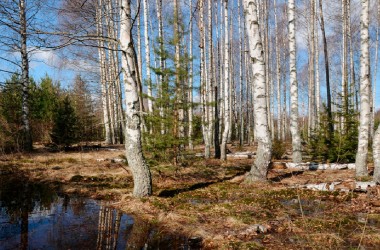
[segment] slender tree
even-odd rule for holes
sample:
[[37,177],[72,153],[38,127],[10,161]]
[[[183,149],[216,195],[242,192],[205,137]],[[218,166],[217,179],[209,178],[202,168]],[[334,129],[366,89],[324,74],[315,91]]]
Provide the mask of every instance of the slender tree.
[[254,104],[255,126],[255,135],[258,142],[257,157],[246,179],[249,182],[260,180],[266,180],[267,173],[269,164],[271,160],[272,149],[271,138],[268,125],[267,103],[266,98],[268,94],[266,91],[265,72],[265,61],[262,42],[260,35],[260,29],[257,10],[258,10],[257,2],[253,0],[244,0],[245,18],[249,45],[249,49],[251,60],[251,64],[253,76],[254,94]]
[[230,105],[229,70],[230,65],[229,64],[229,41],[228,22],[229,24],[228,15],[228,0],[224,0],[224,56],[224,90],[223,94],[224,102],[224,126],[221,147],[221,160],[227,160],[227,142],[230,131],[231,124],[230,123]]
[[360,70],[360,118],[358,148],[355,165],[356,165],[356,176],[359,177],[367,176],[368,174],[367,166],[368,150],[369,131],[370,113],[370,85],[369,54],[369,0],[361,0],[361,23],[360,28],[361,32],[361,43]]
[[134,60],[136,56],[132,40],[132,31],[131,0],[121,0],[120,27],[120,39],[121,57],[122,73],[125,91],[126,119],[126,128],[125,139],[126,155],[128,163],[132,171],[134,182],[134,186],[133,195],[136,197],[148,196],[152,194],[152,182],[149,168],[145,161],[142,151],[141,140],[141,115],[139,101],[138,84],[136,78],[136,74],[138,74],[135,68],[136,64]]
[[295,0],[289,0],[288,3],[289,35],[289,54],[290,80],[290,97],[291,101],[290,128],[292,136],[293,161],[293,162],[298,163],[302,162],[301,142],[301,138],[299,133],[298,122],[299,115],[298,114],[298,84],[297,80],[296,57],[296,51],[295,28]]

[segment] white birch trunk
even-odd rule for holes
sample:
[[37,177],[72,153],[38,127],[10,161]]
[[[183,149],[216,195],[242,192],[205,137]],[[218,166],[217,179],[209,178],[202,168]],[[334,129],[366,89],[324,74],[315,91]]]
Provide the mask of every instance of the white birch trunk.
[[276,0],[274,0],[274,10],[275,30],[275,38],[276,58],[276,80],[277,86],[276,84],[277,90],[277,139],[280,140],[281,136],[281,130],[282,126],[281,121],[282,123],[281,114],[281,103],[282,105],[281,98],[281,92],[280,88],[281,86],[280,81],[281,77],[280,58],[279,37],[277,19],[277,5]]
[[209,61],[209,68],[207,85],[207,90],[208,100],[207,98],[208,106],[207,104],[208,110],[208,136],[207,136],[209,141],[208,143],[211,148],[212,143],[213,133],[214,122],[213,107],[212,103],[214,98],[213,93],[214,79],[213,60],[213,35],[212,28],[213,30],[212,21],[212,10],[213,6],[211,0],[208,0],[208,39]]
[[271,138],[268,125],[267,102],[267,97],[268,93],[266,93],[265,62],[262,43],[259,30],[260,30],[259,21],[258,23],[257,3],[253,0],[244,0],[245,17],[246,23],[249,46],[250,56],[251,57],[254,89],[254,103],[255,125],[255,136],[258,142],[258,147],[256,160],[252,166],[249,175],[245,178],[249,182],[260,180],[266,180],[268,168],[271,158],[272,149]]
[[[318,129],[320,122],[321,103],[320,90],[320,83],[319,64],[319,35],[317,27],[315,30],[315,78],[315,95],[316,101],[315,99],[316,105],[316,128]],[[318,23],[317,6],[317,1],[315,1],[315,18],[317,23]]]
[[[193,106],[192,108],[193,100],[193,61],[191,58],[190,63],[188,89],[188,99],[189,103],[188,107],[189,127],[188,131],[189,143],[189,149],[192,150],[194,149],[193,140]],[[193,11],[192,0],[190,0],[190,11],[189,42],[189,57],[192,58],[193,56],[193,19],[191,15],[192,15]]]
[[105,131],[105,143],[110,144],[112,143],[111,136],[110,126],[109,111],[108,106],[109,108],[108,95],[108,87],[106,79],[106,60],[104,48],[104,42],[102,38],[104,36],[102,27],[103,21],[103,10],[102,12],[103,4],[103,0],[99,0],[98,3],[96,12],[97,20],[97,32],[100,39],[98,41],[99,48],[98,49],[99,62],[100,74],[101,94],[102,104],[103,116],[103,120]]
[[241,0],[238,0],[238,24],[239,44],[239,92],[239,122],[240,126],[239,137],[239,142],[240,146],[242,146],[244,141],[244,131],[243,100],[243,45],[242,43],[243,39],[241,27]]
[[[148,99],[148,113],[152,113],[153,112],[152,89],[151,74],[150,61],[150,45],[148,29],[148,12],[149,8],[148,4],[148,0],[144,0],[144,31],[145,49],[146,71],[146,79]],[[149,130],[152,132],[152,129]]]
[[120,27],[120,35],[121,61],[123,81],[124,83],[126,106],[126,124],[125,143],[127,160],[132,172],[134,183],[133,195],[136,197],[148,196],[152,194],[152,182],[149,168],[145,161],[142,151],[141,138],[141,115],[139,101],[138,85],[136,79],[136,75],[137,73],[134,60],[135,56],[135,52],[132,41],[131,26],[131,7],[130,9],[131,0],[121,0]]
[[210,158],[210,141],[208,137],[209,136],[208,129],[208,117],[207,98],[207,94],[206,71],[206,66],[205,62],[206,58],[205,51],[205,36],[204,13],[204,1],[199,1],[199,18],[200,46],[199,44],[200,50],[200,91],[202,111],[202,130],[203,138],[205,145],[205,157],[206,159]]
[[358,150],[356,156],[356,176],[359,177],[367,176],[368,174],[367,166],[368,150],[369,131],[370,115],[370,87],[369,54],[369,0],[361,0],[361,46],[360,69],[360,120],[358,140]]
[[224,89],[223,93],[224,105],[224,126],[222,138],[221,149],[221,159],[226,161],[227,157],[226,154],[227,148],[227,144],[228,136],[230,128],[230,98],[229,93],[230,95],[229,86],[229,48],[228,15],[228,0],[224,0],[224,36]]
[[298,118],[298,84],[297,80],[296,59],[296,51],[295,28],[295,0],[288,0],[288,8],[289,30],[289,51],[290,81],[290,99],[291,103],[290,118],[290,127],[292,138],[293,162],[298,163],[302,162],[301,142],[301,138],[299,133]]
[[22,75],[21,73],[22,89],[22,119],[23,145],[23,149],[27,151],[32,151],[33,148],[29,117],[29,59],[27,45],[27,28],[26,5],[25,0],[19,0],[19,10],[20,28],[19,33],[21,42],[20,46],[21,60],[21,67]]

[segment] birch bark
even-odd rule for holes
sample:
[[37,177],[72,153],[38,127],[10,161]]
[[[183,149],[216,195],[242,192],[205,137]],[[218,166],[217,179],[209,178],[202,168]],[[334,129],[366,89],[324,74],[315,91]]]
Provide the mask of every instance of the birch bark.
[[141,115],[139,101],[138,84],[136,80],[137,73],[134,60],[135,56],[135,51],[133,46],[131,30],[131,0],[121,0],[120,27],[120,34],[121,62],[123,79],[125,92],[126,108],[126,124],[125,143],[127,160],[132,172],[134,183],[133,195],[136,197],[148,196],[152,194],[152,182],[149,168],[145,161],[142,151],[141,138]]
[[290,99],[291,101],[290,128],[292,136],[293,160],[293,162],[298,163],[302,162],[301,142],[301,138],[299,132],[298,121],[299,117],[298,104],[298,84],[297,80],[296,57],[296,51],[295,28],[295,0],[288,0],[288,8],[289,30],[289,54],[290,76]]
[[369,0],[361,0],[361,23],[360,27],[361,33],[361,43],[360,70],[360,120],[358,140],[358,150],[356,156],[356,177],[362,177],[368,175],[367,165],[368,149],[369,131],[370,115],[370,87],[369,54]]
[[249,47],[253,77],[254,90],[254,103],[255,125],[255,136],[258,142],[257,156],[255,161],[251,168],[249,174],[246,178],[246,182],[252,182],[260,180],[266,180],[267,173],[269,164],[271,160],[272,147],[268,121],[267,106],[266,80],[265,71],[265,61],[262,41],[260,35],[260,25],[259,27],[257,8],[258,10],[257,2],[253,0],[244,0],[245,18],[246,23]]
[[21,38],[21,46],[20,50],[21,54],[21,67],[22,75],[21,73],[22,89],[22,119],[23,141],[23,149],[27,151],[32,151],[33,148],[32,141],[29,118],[29,109],[28,105],[29,99],[29,59],[27,47],[27,26],[26,11],[26,7],[25,0],[19,0],[19,9],[20,29],[19,33]]
[[228,16],[228,0],[224,0],[224,31],[225,29],[224,36],[224,93],[223,91],[224,97],[224,127],[222,139],[221,150],[221,157],[222,161],[227,159],[226,153],[227,155],[227,144],[228,136],[230,128],[230,98],[229,93],[230,95],[229,86],[229,47]]

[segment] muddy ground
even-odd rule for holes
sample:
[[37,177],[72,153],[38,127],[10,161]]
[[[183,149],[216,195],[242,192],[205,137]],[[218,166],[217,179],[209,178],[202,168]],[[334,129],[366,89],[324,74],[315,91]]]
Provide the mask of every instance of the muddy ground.
[[[130,170],[124,161],[124,149],[121,145],[112,147],[93,148],[78,152],[50,152],[45,148],[39,146],[33,154],[10,154],[0,156],[0,173],[10,173],[26,176],[32,181],[48,183],[60,187],[63,192],[83,195],[94,198],[111,200],[114,206],[155,226],[163,232],[170,234],[182,234],[196,240],[202,240],[202,249],[380,249],[380,190],[377,186],[366,192],[315,191],[301,188],[305,184],[340,181],[346,184],[354,181],[354,170],[333,170],[301,171],[297,169],[279,168],[269,170],[269,182],[250,184],[244,183],[244,175],[250,168],[254,159],[241,159],[235,158],[222,161],[213,159],[205,160],[192,154],[187,156],[182,165],[176,167],[169,162],[159,163],[151,161],[154,192],[153,197],[136,199],[131,196],[132,186],[132,178]],[[239,151],[253,150],[252,148],[244,148]],[[232,151],[239,150],[231,146]]]

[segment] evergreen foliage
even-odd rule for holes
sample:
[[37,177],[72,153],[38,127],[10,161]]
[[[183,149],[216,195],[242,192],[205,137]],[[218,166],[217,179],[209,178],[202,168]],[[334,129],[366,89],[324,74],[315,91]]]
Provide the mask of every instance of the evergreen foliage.
[[[194,58],[190,58],[182,42],[184,33],[180,31],[180,38],[171,38],[166,45],[155,48],[155,53],[165,60],[166,67],[162,70],[161,68],[152,68],[156,75],[162,77],[162,83],[152,84],[153,91],[158,92],[157,97],[153,99],[153,113],[146,116],[146,123],[148,127],[147,131],[144,135],[144,150],[152,153],[152,159],[163,160],[173,160],[177,161],[180,157],[184,146],[188,141],[187,131],[188,125],[187,112],[189,105],[195,105],[188,102],[187,93],[194,90],[189,90],[188,86],[189,72],[189,63]],[[175,54],[174,54],[176,43],[180,43],[180,52],[179,67],[175,67]],[[185,113],[185,121],[179,125],[178,113],[181,108]],[[178,127],[181,125],[185,126],[185,136],[180,138],[178,135]],[[176,77],[179,77],[180,86],[176,82]],[[179,30],[183,31],[183,27]],[[178,91],[179,87],[182,91]],[[198,134],[194,131],[194,135]]]
[[350,103],[347,109],[338,105],[339,112],[334,113],[332,122],[335,126],[339,126],[342,123],[340,122],[343,118],[343,126],[334,130],[333,136],[329,138],[328,124],[329,122],[327,112],[321,112],[321,121],[318,127],[314,132],[310,139],[310,152],[314,160],[343,163],[351,163],[355,162],[356,153],[358,144],[358,119],[357,121],[358,114]]
[[79,141],[78,129],[77,116],[75,113],[75,111],[70,99],[68,95],[64,99],[59,101],[56,112],[54,116],[54,123],[51,135],[52,140],[55,144],[59,145],[70,146],[71,144]]

